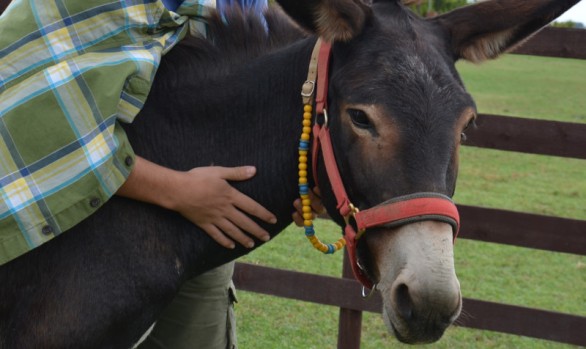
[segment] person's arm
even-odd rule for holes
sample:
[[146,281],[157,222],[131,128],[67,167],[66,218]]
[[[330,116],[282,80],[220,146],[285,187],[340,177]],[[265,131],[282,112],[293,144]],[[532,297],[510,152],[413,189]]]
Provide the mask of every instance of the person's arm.
[[254,242],[244,231],[264,241],[270,240],[270,235],[250,218],[245,213],[255,216],[269,223],[276,223],[276,217],[258,203],[234,188],[227,181],[237,181],[250,179],[256,172],[255,168],[250,166],[232,168],[218,167],[205,167],[195,168],[187,172],[173,170],[163,167],[137,156],[135,165],[128,179],[116,194],[129,198],[154,204],[178,212],[195,224],[199,226],[217,242],[226,248],[235,248],[234,240],[245,246],[250,248],[254,246]]

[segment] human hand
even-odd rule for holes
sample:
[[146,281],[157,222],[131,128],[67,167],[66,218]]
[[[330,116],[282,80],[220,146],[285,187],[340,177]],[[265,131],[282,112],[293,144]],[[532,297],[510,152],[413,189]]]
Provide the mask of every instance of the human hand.
[[250,218],[245,214],[249,214],[269,223],[276,223],[276,217],[262,206],[230,185],[228,181],[240,181],[249,179],[255,175],[256,168],[249,166],[231,168],[221,167],[204,167],[196,168],[186,172],[169,169],[137,156],[132,170],[127,180],[117,192],[117,195],[158,205],[165,208],[176,211],[192,222],[199,226],[217,242],[224,247],[235,248],[235,241],[249,248],[254,247],[254,242],[246,233],[266,242],[270,239],[270,235]]
[[[309,196],[311,200],[311,204],[314,218],[318,215],[323,217],[327,217],[327,213],[321,201],[320,192],[318,187],[314,187],[313,190],[309,190]],[[300,227],[304,226],[304,221],[302,209],[302,204],[301,199],[296,199],[293,204],[295,210],[292,215],[295,224]]]
[[240,181],[252,178],[256,172],[255,167],[247,166],[231,168],[213,166],[196,168],[186,172],[182,172],[179,181],[181,190],[176,194],[171,208],[200,227],[219,244],[227,248],[235,248],[234,240],[248,248],[254,247],[254,242],[246,233],[250,234],[263,241],[269,241],[270,235],[249,217],[245,214],[252,215],[272,224],[276,223],[276,217],[262,206],[230,185],[228,181]]

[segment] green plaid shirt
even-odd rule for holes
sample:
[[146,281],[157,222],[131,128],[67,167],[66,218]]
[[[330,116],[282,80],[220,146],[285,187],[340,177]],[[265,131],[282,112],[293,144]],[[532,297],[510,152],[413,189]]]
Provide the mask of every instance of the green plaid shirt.
[[134,155],[118,122],[130,123],[142,107],[147,96],[161,57],[189,31],[202,31],[203,22],[193,20],[205,15],[216,0],[187,0],[174,12],[167,11],[160,0],[15,0],[0,17],[0,196],[0,265],[44,243],[89,216],[114,194],[127,178],[132,166]]

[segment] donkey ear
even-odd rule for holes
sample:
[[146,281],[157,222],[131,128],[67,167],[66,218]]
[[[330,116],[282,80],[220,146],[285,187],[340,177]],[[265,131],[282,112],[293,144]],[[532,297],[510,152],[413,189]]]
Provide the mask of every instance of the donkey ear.
[[461,58],[475,62],[481,62],[485,60],[495,58],[502,53],[521,43],[581,0],[492,0],[460,8],[441,16],[432,19],[446,28],[450,36],[452,49],[456,60]]
[[276,0],[286,13],[299,24],[309,30],[315,33],[327,41],[347,41],[358,35],[362,30],[367,17],[371,15],[371,8],[362,0]]

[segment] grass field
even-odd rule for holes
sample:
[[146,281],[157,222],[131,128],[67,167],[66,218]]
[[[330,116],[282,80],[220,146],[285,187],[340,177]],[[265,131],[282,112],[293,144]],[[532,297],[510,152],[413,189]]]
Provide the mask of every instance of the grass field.
[[[471,241],[460,239],[456,247],[456,267],[465,297],[540,308],[586,316],[586,257]],[[586,161],[539,156],[464,147],[462,151],[460,176],[455,200],[460,203],[576,218],[586,219]],[[507,56],[499,60],[480,66],[461,63],[458,67],[469,90],[476,99],[480,112],[586,123],[586,61],[567,60],[520,56]],[[237,307],[239,342],[243,349],[272,348],[336,348],[338,309],[244,292],[240,292]],[[299,229],[291,227],[269,245],[242,259],[247,262],[328,275],[340,276],[342,255],[324,256],[312,250]],[[564,348],[573,346],[490,332],[451,327],[441,341],[427,347],[436,348]],[[404,347],[386,333],[379,314],[366,314],[363,321],[362,348]],[[340,229],[330,222],[320,221],[317,230],[329,240],[337,239]]]

